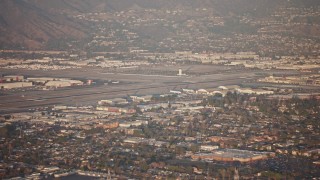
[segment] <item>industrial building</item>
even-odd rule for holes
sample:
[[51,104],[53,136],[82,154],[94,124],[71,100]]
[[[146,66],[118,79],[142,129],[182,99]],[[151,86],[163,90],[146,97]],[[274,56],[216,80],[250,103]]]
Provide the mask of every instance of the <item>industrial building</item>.
[[274,94],[274,92],[269,90],[258,89],[244,88],[237,88],[236,91],[237,93],[244,94],[255,94],[259,95],[268,94]]
[[211,152],[213,153],[198,153],[191,156],[192,159],[197,160],[201,159],[202,160],[208,160],[212,161],[213,160],[217,161],[234,162],[239,161],[237,162],[245,163],[260,160],[266,159],[270,156],[274,156],[275,155],[274,153],[264,152],[260,152],[244,150],[232,149],[218,149],[220,150],[215,150]]
[[183,92],[187,94],[194,94],[196,92],[194,90],[190,89],[182,89]]
[[54,78],[40,77],[37,78],[27,78],[27,80],[33,82],[43,84],[45,84],[47,82],[56,80]]
[[11,82],[18,81],[23,81],[24,80],[24,76],[18,75],[7,75],[9,76],[5,76],[1,78],[1,81]]
[[133,137],[129,137],[131,138],[124,139],[124,143],[136,144],[145,142],[147,141],[143,138]]
[[206,145],[201,145],[200,148],[200,150],[207,151],[212,151],[220,148],[218,147],[220,146]]
[[153,104],[143,105],[139,105],[136,107],[140,108],[140,109],[142,112],[154,109],[163,108],[167,108],[169,104],[167,103],[159,103],[157,104]]
[[102,106],[98,106],[96,109],[100,111],[104,111],[108,112],[112,114],[122,114],[120,113],[132,114],[136,113],[136,110],[135,109],[127,108],[111,107]]
[[198,94],[208,94],[210,93],[206,90],[204,89],[200,89],[195,92]]
[[115,99],[101,100],[97,103],[100,105],[124,105],[128,104],[128,103],[127,99],[121,98],[113,98]]
[[66,87],[79,85],[83,85],[83,82],[78,80],[62,79],[58,80],[48,81],[49,82],[45,83],[45,86],[50,87]]
[[18,88],[31,87],[33,86],[32,82],[14,82],[10,83],[0,83],[0,89],[9,89]]
[[134,144],[140,144],[142,143],[147,144],[151,146],[159,147],[168,145],[168,143],[166,142],[161,141],[157,141],[154,139],[150,139],[135,137],[131,137],[124,139],[123,143]]
[[148,123],[148,121],[136,120],[138,121],[132,121],[124,122],[119,124],[119,127],[126,128],[133,127],[131,126],[136,126],[147,125]]
[[150,102],[151,101],[153,96],[151,95],[146,95],[144,96],[130,96],[130,98],[131,98],[133,102]]
[[45,86],[50,87],[68,87],[72,85],[70,82],[66,81],[50,81],[46,83]]

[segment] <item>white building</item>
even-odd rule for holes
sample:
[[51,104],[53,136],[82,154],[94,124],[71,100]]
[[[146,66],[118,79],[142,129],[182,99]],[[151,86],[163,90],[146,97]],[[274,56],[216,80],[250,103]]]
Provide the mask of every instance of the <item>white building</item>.
[[132,137],[124,139],[125,144],[126,143],[135,144],[146,142],[147,140],[143,138],[135,137]]
[[170,90],[170,93],[175,94],[181,94],[181,92],[180,91]]
[[5,76],[1,79],[3,79],[8,82],[16,81],[20,81],[24,80],[24,76],[18,75],[8,75],[10,76]]
[[135,102],[150,102],[153,96],[151,95],[146,95],[144,96],[130,96],[131,99]]
[[206,151],[210,151],[214,150],[219,149],[219,146],[205,145],[201,145],[200,148],[200,150]]
[[81,85],[85,84],[83,82],[78,80],[64,79],[60,79],[58,80],[48,81],[45,85],[45,86],[50,87],[67,87],[77,85]]
[[208,94],[210,93],[206,90],[204,89],[200,89],[195,92],[198,94]]
[[33,86],[32,82],[14,82],[12,83],[0,83],[0,89],[7,89],[20,88],[27,87],[31,87]]
[[121,98],[113,98],[115,99],[102,100],[97,103],[100,105],[123,105],[128,104],[128,103],[127,99]]
[[50,87],[67,87],[72,86],[71,82],[65,81],[50,81],[46,83],[45,86]]
[[190,89],[182,89],[184,93],[190,94],[194,94],[196,92],[194,90]]
[[124,122],[119,124],[119,127],[126,128],[133,127],[131,126],[136,126],[147,125],[148,123],[148,121],[136,120],[138,121],[132,121]]
[[54,78],[40,77],[38,78],[27,78],[28,81],[37,82],[35,83],[40,83],[44,84],[49,81],[53,81],[54,79]]
[[259,95],[266,94],[274,94],[274,92],[269,90],[258,89],[242,88],[241,89],[239,88],[235,90],[237,91],[237,92],[241,94],[255,94]]

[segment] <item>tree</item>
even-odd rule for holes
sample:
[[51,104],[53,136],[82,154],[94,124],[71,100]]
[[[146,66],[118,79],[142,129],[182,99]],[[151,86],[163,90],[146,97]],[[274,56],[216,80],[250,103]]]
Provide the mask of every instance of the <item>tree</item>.
[[180,146],[176,146],[175,151],[177,155],[184,155],[186,152],[185,148]]
[[150,138],[154,137],[154,132],[147,126],[143,126],[143,128],[142,129],[145,136],[145,137]]
[[147,163],[145,162],[147,161],[142,160],[144,161],[140,162],[140,169],[144,172],[146,172],[149,168]]
[[1,127],[0,130],[0,137],[7,137],[8,133],[7,127]]
[[200,149],[199,145],[195,144],[193,144],[192,146],[191,144],[190,150],[194,153],[198,152]]

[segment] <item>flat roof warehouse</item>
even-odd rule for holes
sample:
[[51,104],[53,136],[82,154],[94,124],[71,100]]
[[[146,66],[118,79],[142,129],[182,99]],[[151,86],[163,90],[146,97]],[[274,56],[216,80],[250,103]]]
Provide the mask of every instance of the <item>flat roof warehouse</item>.
[[274,153],[264,152],[250,151],[246,150],[230,149],[218,149],[220,150],[215,150],[211,152],[213,153],[200,153],[192,155],[192,159],[197,160],[211,160],[222,161],[233,162],[237,161],[245,163],[246,162],[251,162],[253,161],[266,159],[275,155]]

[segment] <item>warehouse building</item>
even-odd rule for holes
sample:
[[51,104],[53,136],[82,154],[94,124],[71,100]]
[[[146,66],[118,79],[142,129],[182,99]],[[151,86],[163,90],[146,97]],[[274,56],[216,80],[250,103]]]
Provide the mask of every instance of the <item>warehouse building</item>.
[[219,161],[230,162],[234,162],[239,161],[237,162],[245,163],[259,160],[263,160],[275,155],[274,153],[264,152],[260,152],[244,150],[234,149],[218,149],[220,150],[215,150],[211,153],[198,153],[191,156],[193,158],[191,159],[197,160],[201,159],[202,160],[206,160],[213,161],[211,160]]
[[131,121],[123,122],[119,124],[119,127],[126,128],[132,127],[136,126],[135,127],[143,125],[148,125],[148,121],[136,120],[138,121]]
[[50,81],[54,81],[54,78],[40,77],[36,78],[27,78],[27,80],[33,82],[37,83],[44,84]]
[[83,82],[78,80],[60,79],[62,80],[60,80],[48,81],[45,85],[45,86],[50,87],[67,87],[72,86],[83,85]]
[[11,83],[0,83],[0,89],[9,89],[18,88],[31,87],[33,86],[32,82],[15,82]]
[[146,95],[144,96],[130,96],[130,98],[131,98],[133,102],[150,102],[151,101],[153,96],[151,95]]
[[113,98],[115,99],[102,100],[97,103],[100,105],[106,105],[104,106],[109,105],[124,105],[128,104],[128,103],[127,99],[121,98]]
[[1,78],[3,82],[4,81],[9,82],[19,81],[23,81],[24,80],[24,76],[18,75],[7,75],[9,76],[5,76]]

